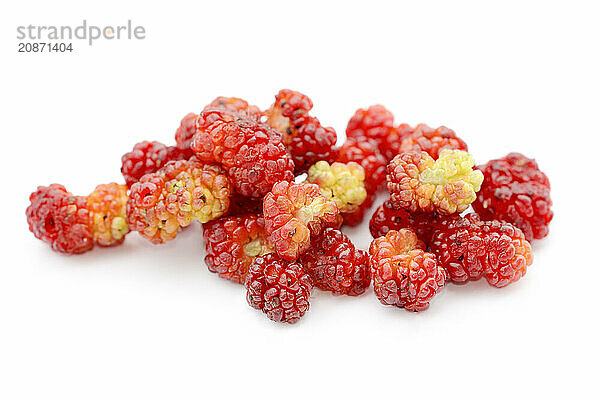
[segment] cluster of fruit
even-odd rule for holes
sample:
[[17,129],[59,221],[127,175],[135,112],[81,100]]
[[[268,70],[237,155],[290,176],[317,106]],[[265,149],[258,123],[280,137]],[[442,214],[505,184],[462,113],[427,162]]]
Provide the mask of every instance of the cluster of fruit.
[[[94,245],[109,246],[121,244],[129,231],[136,231],[156,245],[173,239],[185,227],[196,221],[203,223],[207,268],[221,277],[245,285],[248,303],[276,321],[294,323],[307,311],[313,286],[337,295],[361,295],[373,282],[374,292],[381,303],[415,311],[427,309],[433,296],[449,281],[460,283],[484,277],[493,286],[502,287],[521,278],[532,263],[530,240],[546,236],[552,216],[549,181],[533,160],[515,153],[476,168],[465,142],[447,127],[395,125],[393,115],[381,105],[357,110],[346,129],[347,140],[338,148],[335,129],[323,126],[310,112],[314,104],[305,94],[290,90],[281,90],[265,112],[239,98],[218,97],[198,114],[186,114],[176,132],[174,146],[145,141],[135,145],[132,151],[123,155],[121,170],[127,184],[110,183],[98,186],[88,197],[74,195],[56,183],[33,192],[26,213],[30,231],[57,251],[74,255],[90,250]],[[368,252],[357,248],[340,229],[361,223],[378,193],[387,189],[388,198],[373,214],[369,226],[373,239]],[[472,205],[475,212],[461,216]]]

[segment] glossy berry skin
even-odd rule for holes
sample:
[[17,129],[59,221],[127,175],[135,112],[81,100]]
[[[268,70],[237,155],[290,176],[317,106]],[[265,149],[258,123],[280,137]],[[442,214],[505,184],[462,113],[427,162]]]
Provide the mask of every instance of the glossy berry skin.
[[80,254],[92,249],[95,244],[102,246],[114,246],[122,243],[129,230],[126,220],[127,186],[115,183],[98,185],[89,196],[75,196],[67,192],[63,185],[53,184],[48,187],[40,186],[30,197],[31,204],[26,211],[27,218],[30,230],[34,233],[35,237],[51,245],[54,250],[66,254]]
[[222,109],[226,110],[231,111],[245,117],[256,120],[260,120],[261,113],[260,109],[256,105],[251,105],[246,101],[240,98],[234,97],[229,97],[219,96],[212,101],[204,107],[203,112],[213,109]]
[[30,195],[30,204],[26,210],[29,229],[35,237],[51,245],[53,250],[66,254],[79,254],[90,250],[94,245],[90,223],[89,211],[87,205],[86,196],[75,196],[65,190],[64,186],[52,183],[49,187],[39,186],[37,190]]
[[274,243],[277,253],[285,260],[295,260],[310,247],[311,237],[318,236],[325,227],[337,227],[339,210],[334,202],[325,198],[317,185],[306,183],[290,183],[285,180],[274,185],[271,192],[266,195],[263,201],[263,213],[265,220],[265,226],[270,240]]
[[129,187],[140,179],[143,175],[155,172],[168,162],[174,160],[188,159],[193,155],[190,150],[184,150],[173,146],[169,147],[157,141],[145,141],[135,144],[133,150],[127,153],[122,156],[122,164],[121,171],[125,179],[127,186]]
[[199,160],[206,162],[215,162],[221,164],[228,174],[238,193],[244,196],[260,198],[270,191],[273,184],[279,181],[291,181],[294,177],[294,165],[283,144],[281,134],[267,125],[248,119],[239,119],[230,121],[218,120],[212,124],[204,131],[200,131],[194,136],[192,147]]
[[387,187],[390,194],[390,204],[396,209],[403,209],[412,213],[425,213],[436,212],[442,215],[447,215],[464,211],[475,199],[483,180],[483,174],[478,170],[473,169],[474,161],[468,153],[458,150],[443,150],[436,161],[427,152],[407,152],[397,155],[387,167]]
[[262,198],[256,198],[246,197],[238,194],[234,192],[230,197],[230,201],[229,208],[226,214],[228,216],[234,216],[243,215],[251,213],[262,213]]
[[488,254],[485,272],[485,277],[490,285],[500,288],[518,280],[525,275],[527,268],[532,265],[533,259],[532,250],[522,231],[510,223],[498,221],[485,221],[482,227],[482,231],[485,238],[486,248]]
[[87,196],[87,208],[90,213],[90,221],[93,240],[97,245],[107,247],[121,244],[129,230],[127,222],[126,207],[128,198],[127,191],[127,186],[113,183],[98,185],[92,193]]
[[278,322],[295,323],[308,311],[310,294],[312,289],[312,283],[311,279],[298,262],[289,262],[282,259],[277,254],[269,254],[256,257],[252,263],[246,277],[245,284],[247,291],[246,297],[249,305],[265,313],[269,319]]
[[425,251],[425,245],[410,229],[402,229],[398,231],[390,231],[384,236],[377,238],[372,242],[369,250],[370,256],[370,264],[375,294],[382,304],[400,307],[410,311],[420,311],[428,309],[431,299],[445,286],[446,274],[444,270],[438,263],[434,254]]
[[383,142],[384,138],[389,134],[389,130],[393,128],[394,118],[393,114],[382,105],[373,105],[365,109],[358,109],[349,121],[346,130],[346,134],[347,138],[359,138],[363,137],[375,140],[378,145]]
[[364,293],[370,284],[370,273],[368,263],[368,256],[365,250],[356,249],[350,239],[339,230],[331,228],[326,228],[323,233],[314,239],[309,250],[301,256],[300,261],[304,268],[312,278],[316,286],[320,289],[330,291],[335,295],[346,295],[355,296]]
[[287,147],[291,155],[294,162],[296,175],[306,172],[310,166],[319,161],[333,162],[337,156],[337,149],[335,145],[337,141],[337,135],[335,130],[330,127],[324,127],[317,118],[313,117],[307,116],[302,123],[298,125],[297,134],[291,140]]
[[284,143],[294,162],[296,175],[306,172],[310,166],[319,161],[323,160],[330,163],[335,160],[337,152],[335,145],[337,141],[337,135],[334,129],[330,127],[324,127],[316,117],[310,116],[308,112],[312,109],[313,104],[309,97],[299,92],[286,89],[282,89],[276,96],[274,104],[265,113],[268,124],[282,133]]
[[200,131],[207,129],[211,124],[218,120],[224,120],[228,121],[243,118],[247,118],[258,121],[261,115],[260,109],[256,106],[250,105],[243,99],[232,97],[218,97],[205,106],[200,114],[188,113],[182,120],[175,134],[175,140],[179,149],[189,151],[193,154],[191,146],[194,135]]
[[503,158],[491,161],[484,165],[477,167],[484,173],[484,182],[473,207],[482,219],[489,220],[497,219],[512,223],[523,231],[527,240],[540,239],[548,235],[548,226],[553,217],[553,213],[551,209],[550,184],[546,175],[540,171],[536,162],[518,153],[512,153]]
[[463,140],[458,137],[454,131],[444,126],[441,126],[435,129],[430,127],[425,124],[420,124],[415,127],[414,132],[406,136],[401,142],[399,152],[420,151],[426,151],[435,161],[438,157],[443,149],[468,151],[467,145]]
[[232,192],[232,187],[224,170],[216,165],[203,164],[193,157],[189,160],[170,162],[157,172],[143,176],[141,180],[131,187],[130,195],[127,205],[128,223],[132,231],[138,231],[143,236],[155,244],[162,243],[174,239],[181,227],[185,227],[195,221],[204,223],[217,218],[225,214],[229,206],[229,198]]
[[266,231],[264,227],[264,220],[260,214],[248,214],[244,215],[225,217],[214,220],[203,225],[203,234],[206,251],[205,262],[211,272],[216,273],[221,277],[235,282],[243,284],[251,264],[255,257],[264,255],[273,252],[273,245],[268,241]]
[[415,132],[415,128],[407,124],[401,124],[391,129],[388,133],[379,144],[379,149],[382,155],[386,158],[387,162],[391,161],[394,157],[400,153],[400,148],[403,140],[413,133]]
[[389,231],[407,228],[415,232],[418,238],[426,244],[430,242],[432,235],[440,221],[454,216],[441,216],[435,213],[427,213],[415,214],[402,210],[395,210],[388,200],[381,205],[379,206],[372,216],[369,223],[369,228],[371,235],[375,238],[386,235]]
[[526,273],[526,269],[533,263],[533,257],[531,247],[521,231],[509,223],[497,221],[481,221],[477,214],[472,213],[465,216],[447,220],[441,223],[432,238],[430,245],[431,251],[437,255],[440,263],[446,270],[450,279],[454,282],[460,283],[485,277],[489,284],[498,287],[503,287],[518,280]]
[[449,220],[440,224],[437,231],[434,232],[430,245],[430,250],[436,254],[441,265],[446,269],[449,279],[456,283],[462,283],[471,280],[476,280],[482,277],[485,270],[487,259],[486,247],[484,239],[481,233],[481,220],[474,214],[470,214],[463,217],[459,217],[454,220]]
[[365,188],[369,194],[375,193],[383,184],[385,180],[387,162],[383,155],[379,152],[376,142],[370,139],[364,138],[351,138],[346,140],[339,149],[337,157],[337,161],[342,163],[355,162],[359,163],[363,168],[365,172]]
[[183,118],[175,134],[175,140],[179,149],[193,152],[192,148],[191,148],[194,136],[200,131],[204,131],[213,123],[218,120],[234,120],[243,117],[234,111],[223,108],[208,108],[199,114],[189,113]]
[[182,119],[179,126],[176,131],[175,136],[176,145],[178,149],[185,150],[191,150],[191,143],[194,135],[196,134],[199,115],[194,113],[187,113]]
[[284,143],[287,147],[298,132],[298,128],[304,121],[304,119],[313,106],[311,99],[307,96],[299,92],[287,89],[281,89],[275,97],[275,101],[265,113],[267,117],[266,123],[282,133]]
[[367,194],[365,199],[358,209],[352,212],[343,213],[339,214],[343,217],[343,225],[350,226],[357,226],[363,221],[365,214],[369,211],[373,204],[377,194]]

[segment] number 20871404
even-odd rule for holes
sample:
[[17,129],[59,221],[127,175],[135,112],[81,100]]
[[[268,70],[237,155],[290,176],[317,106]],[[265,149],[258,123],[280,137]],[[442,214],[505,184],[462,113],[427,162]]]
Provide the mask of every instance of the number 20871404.
[[72,43],[44,43],[46,42],[38,43],[27,43],[18,43],[18,52],[36,53],[47,52],[58,52],[62,53],[67,52],[73,52]]

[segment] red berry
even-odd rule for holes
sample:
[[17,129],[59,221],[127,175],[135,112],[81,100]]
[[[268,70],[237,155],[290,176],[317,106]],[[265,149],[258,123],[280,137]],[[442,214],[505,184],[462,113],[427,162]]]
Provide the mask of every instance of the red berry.
[[200,115],[192,113],[187,114],[182,120],[179,127],[176,132],[175,137],[177,147],[183,150],[190,151],[191,144],[194,136],[199,130],[204,130],[217,120],[232,120],[242,118],[248,118],[259,121],[261,114],[260,110],[257,106],[250,105],[243,99],[232,97],[218,97],[207,105],[204,108]]
[[347,139],[345,143],[341,146],[338,152],[337,161],[347,163],[352,161],[360,164],[363,168],[365,172],[365,188],[369,194],[375,193],[382,185],[385,179],[387,160],[379,153],[376,142],[372,140],[364,138],[357,138],[355,139]]
[[266,195],[263,201],[263,210],[266,230],[278,253],[283,258],[289,260],[295,260],[310,247],[311,236],[319,235],[325,227],[337,227],[339,210],[334,202],[325,198],[321,193],[319,186],[307,183],[290,183],[285,180],[274,185],[271,192]]
[[445,149],[451,149],[468,151],[467,145],[463,140],[456,136],[454,131],[444,126],[434,129],[424,124],[420,124],[415,127],[414,132],[405,137],[401,143],[398,153],[413,151],[426,151],[434,160],[438,159],[440,152]]
[[488,255],[485,273],[486,280],[493,286],[500,288],[518,280],[525,275],[527,268],[532,264],[533,260],[532,249],[521,230],[509,223],[497,221],[486,221],[483,225],[482,230],[485,238],[486,246],[486,250]]
[[98,185],[89,196],[75,196],[68,192],[62,185],[53,184],[48,187],[39,187],[30,197],[31,204],[26,211],[29,227],[36,237],[51,245],[54,250],[68,254],[80,254],[93,248],[94,244],[102,246],[114,246],[122,243],[129,229],[126,219],[127,187],[116,183]]
[[474,214],[470,214],[464,217],[459,217],[442,222],[432,237],[430,244],[431,251],[437,255],[440,263],[446,270],[450,279],[456,283],[461,283],[470,280],[476,280],[482,277],[485,267],[487,254],[486,253],[485,242],[481,233],[481,220]]
[[138,181],[143,175],[155,172],[168,162],[174,160],[188,159],[193,155],[190,151],[183,150],[177,147],[169,147],[159,142],[155,141],[151,142],[147,141],[143,141],[135,145],[132,151],[127,153],[122,156],[122,164],[121,171],[126,181],[128,187]]
[[255,258],[251,265],[245,281],[247,302],[251,307],[263,311],[269,319],[278,322],[296,323],[308,310],[310,294],[312,289],[312,283],[309,276],[298,262],[289,262],[282,259],[277,254],[269,254]]
[[47,187],[41,186],[30,195],[30,204],[26,211],[27,219],[30,231],[39,239],[51,245],[54,250],[67,254],[79,254],[90,250],[94,245],[90,223],[89,211],[87,207],[86,196],[75,196],[67,192],[63,185],[53,184]]
[[458,217],[447,219],[441,222],[433,236],[430,245],[431,251],[437,255],[440,263],[446,270],[450,279],[454,282],[461,283],[470,280],[476,280],[484,276],[491,285],[498,287],[502,287],[518,280],[525,274],[526,268],[532,264],[533,259],[531,251],[531,247],[520,230],[509,223],[496,221],[482,222],[476,214],[472,213],[462,217]]
[[193,113],[189,113],[181,120],[180,125],[176,131],[175,136],[175,140],[177,144],[177,147],[183,150],[190,150],[191,142],[194,136],[197,131],[197,126],[199,115]]
[[204,165],[193,156],[190,160],[172,161],[155,173],[144,175],[141,180],[131,187],[130,197],[127,204],[127,215],[129,227],[154,243],[161,243],[174,239],[181,227],[188,226],[193,221],[199,221],[204,223],[224,215],[228,208],[232,187],[223,169],[216,165]]
[[227,216],[235,216],[242,215],[250,213],[262,213],[262,198],[256,198],[246,197],[238,194],[234,192],[230,198],[230,203],[228,213],[227,211]]
[[369,250],[370,256],[370,264],[375,294],[380,302],[387,305],[402,307],[409,311],[421,311],[427,309],[432,298],[445,284],[446,274],[444,270],[437,262],[435,255],[424,251],[425,245],[410,229],[402,229],[398,231],[390,231],[384,236],[377,238],[372,242]]
[[332,163],[336,157],[336,147],[337,135],[334,129],[330,127],[323,127],[318,119],[308,114],[313,105],[309,97],[301,93],[292,90],[284,89],[277,94],[274,104],[265,112],[268,124],[282,133],[284,143],[294,161],[296,175],[306,172],[310,166],[318,161],[322,160]]
[[335,146],[337,139],[336,131],[330,127],[323,127],[317,118],[308,116],[304,120],[298,127],[297,134],[293,137],[287,147],[291,155],[295,165],[295,173],[300,174],[306,172],[310,166],[317,162],[322,160],[330,163],[334,161],[337,156],[337,150]]
[[242,115],[242,116],[257,120],[261,117],[261,111],[257,106],[251,105],[246,101],[240,98],[232,97],[227,97],[219,96],[203,108],[203,112],[212,109],[224,109]]
[[294,177],[293,171],[294,167],[293,162],[287,153],[282,141],[281,134],[267,125],[248,119],[238,119],[229,121],[217,120],[205,130],[199,130],[192,141],[192,147],[200,160],[207,162],[216,162],[221,164],[227,171],[238,193],[245,196],[260,198],[270,191],[273,184],[279,181],[291,181]]
[[179,149],[194,152],[191,148],[194,136],[200,131],[204,131],[213,123],[218,120],[233,120],[243,117],[235,112],[224,108],[209,108],[211,109],[206,109],[199,115],[192,113],[187,114],[182,120],[180,125],[175,134],[175,140]]
[[415,214],[402,210],[394,210],[389,201],[385,201],[382,205],[380,205],[370,219],[369,228],[372,236],[375,238],[386,235],[390,231],[408,228],[415,232],[418,238],[426,244],[430,242],[433,233],[438,223],[442,220],[454,216],[442,216],[435,213],[429,213]]
[[527,240],[540,239],[548,235],[548,226],[553,217],[553,213],[551,209],[550,186],[548,178],[538,167],[536,161],[517,153],[512,153],[498,160],[493,160],[482,166],[477,167],[484,173],[484,180],[481,190],[473,204],[474,209],[483,219],[488,220],[496,219],[510,222],[522,230]]
[[347,138],[357,138],[364,137],[375,140],[378,145],[383,142],[384,138],[388,135],[389,131],[393,128],[394,118],[393,114],[381,105],[373,105],[366,109],[358,109],[354,114],[348,123],[346,130],[346,134]]
[[395,156],[399,154],[402,141],[411,134],[415,131],[415,128],[407,124],[400,124],[389,131],[382,141],[379,145],[379,149],[388,162],[392,160]]
[[349,213],[341,213],[343,220],[343,224],[349,226],[356,226],[360,224],[364,218],[365,214],[372,206],[376,197],[376,194],[368,194],[366,198],[356,211]]
[[300,261],[318,288],[330,291],[337,296],[342,294],[354,296],[362,294],[370,284],[370,274],[368,266],[368,256],[366,252],[355,248],[350,239],[337,229],[327,228],[322,234],[314,239],[310,249],[300,257]]
[[284,144],[288,145],[293,137],[297,134],[298,125],[304,121],[304,118],[312,108],[313,104],[309,97],[299,92],[286,89],[281,89],[275,98],[275,101],[265,113],[267,117],[267,123],[271,126],[279,131],[283,134]]
[[264,255],[273,251],[273,246],[267,239],[267,235],[264,226],[264,219],[259,214],[247,214],[238,216],[220,218],[203,225],[204,231],[203,235],[207,253],[205,262],[211,272],[216,273],[221,277],[243,284],[250,265],[255,257]]

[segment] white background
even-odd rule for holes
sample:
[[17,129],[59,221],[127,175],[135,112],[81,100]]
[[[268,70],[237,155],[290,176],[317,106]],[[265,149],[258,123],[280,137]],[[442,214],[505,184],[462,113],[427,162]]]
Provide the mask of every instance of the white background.
[[[0,301],[0,397],[5,398],[298,397],[321,396],[452,397],[597,396],[598,348],[598,157],[600,72],[598,10],[593,2],[501,2],[496,7],[478,2],[271,2],[195,2],[191,4],[109,1],[89,5],[82,2],[36,1],[1,6],[1,105],[2,161]],[[496,290],[482,281],[461,286],[451,284],[435,298],[429,310],[418,315],[380,305],[371,290],[357,299],[314,292],[309,313],[295,326],[277,325],[247,305],[243,288],[219,278],[205,268],[200,225],[192,227],[171,243],[155,247],[132,233],[123,246],[69,257],[54,253],[28,231],[24,212],[32,189],[58,181],[77,194],[88,194],[97,184],[120,180],[120,156],[139,141],[156,139],[170,144],[181,117],[221,95],[242,97],[265,109],[281,87],[305,92],[314,99],[314,115],[337,129],[341,143],[347,120],[358,107],[380,102],[393,111],[398,122],[446,124],[466,140],[478,164],[516,150],[536,159],[551,181],[555,215],[548,238],[533,243],[535,262],[521,282]],[[84,18],[95,25],[120,25],[131,19],[147,29],[144,41],[74,42],[71,54],[17,54],[17,25],[79,25]],[[366,223],[349,233],[358,247],[368,248],[370,238]]]

